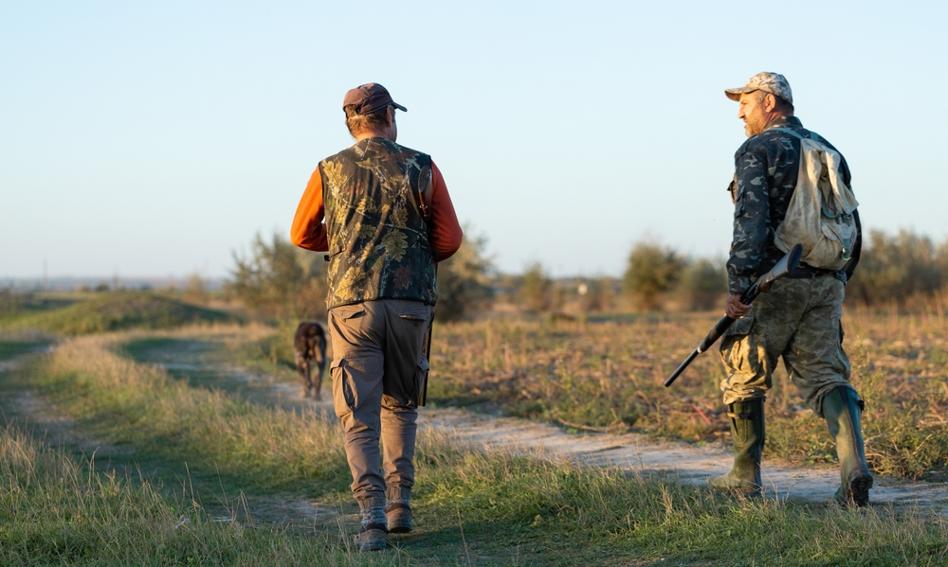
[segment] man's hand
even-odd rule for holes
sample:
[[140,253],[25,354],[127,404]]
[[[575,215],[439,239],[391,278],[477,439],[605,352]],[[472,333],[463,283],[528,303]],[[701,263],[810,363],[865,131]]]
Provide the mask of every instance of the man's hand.
[[728,316],[734,319],[738,319],[746,314],[751,308],[751,306],[741,302],[741,297],[739,294],[729,293],[727,299],[725,311]]

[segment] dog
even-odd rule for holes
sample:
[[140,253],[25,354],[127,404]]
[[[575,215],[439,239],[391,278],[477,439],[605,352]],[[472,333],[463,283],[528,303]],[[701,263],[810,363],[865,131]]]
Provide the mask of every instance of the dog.
[[[326,364],[327,334],[325,326],[321,323],[314,321],[302,321],[297,327],[294,337],[294,345],[296,366],[303,380],[303,397],[312,397],[316,400],[321,400],[321,386]],[[315,384],[313,379],[312,372],[315,366],[316,371]]]

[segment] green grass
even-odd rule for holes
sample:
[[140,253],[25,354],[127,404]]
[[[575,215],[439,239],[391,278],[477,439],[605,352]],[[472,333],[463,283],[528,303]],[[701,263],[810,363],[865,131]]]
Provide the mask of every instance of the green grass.
[[256,526],[240,513],[240,502],[235,502],[228,520],[223,522],[210,515],[188,494],[181,491],[170,495],[144,479],[124,477],[113,472],[103,472],[92,458],[76,459],[62,450],[49,447],[17,427],[8,425],[0,429],[0,564],[7,565],[232,565],[304,565],[319,557],[321,565],[401,564],[397,557],[366,558],[353,553],[338,536],[327,531],[303,534],[272,526]]
[[52,294],[18,293],[7,290],[0,290],[0,324],[22,317],[66,307],[79,300],[79,295],[67,296]]
[[108,332],[138,328],[153,329],[164,329],[193,324],[207,324],[229,322],[235,320],[229,314],[191,304],[151,292],[125,291],[103,294],[94,294],[83,300],[35,309],[23,309],[0,321],[0,329],[14,330],[31,329],[59,335],[69,336]]
[[[948,556],[948,526],[941,520],[878,508],[853,512],[837,508],[765,501],[737,501],[705,491],[626,476],[615,470],[591,470],[508,455],[471,453],[452,447],[444,438],[430,434],[419,441],[416,501],[420,532],[399,540],[399,549],[370,557],[424,564],[466,564],[609,565],[664,561],[672,564],[785,565],[942,564]],[[138,364],[115,353],[117,338],[88,337],[65,342],[54,354],[17,378],[23,387],[36,387],[91,434],[170,462],[187,462],[190,469],[219,472],[222,491],[242,490],[248,494],[293,493],[336,503],[347,501],[348,477],[337,427],[308,414],[295,414],[243,402],[220,393],[190,386],[155,367]],[[50,553],[48,541],[39,535],[49,530],[40,522],[31,538],[20,538],[42,555]],[[144,542],[137,552],[146,553],[161,535],[141,528]],[[107,531],[115,517],[91,515],[88,522]],[[213,556],[207,563],[227,563]]]

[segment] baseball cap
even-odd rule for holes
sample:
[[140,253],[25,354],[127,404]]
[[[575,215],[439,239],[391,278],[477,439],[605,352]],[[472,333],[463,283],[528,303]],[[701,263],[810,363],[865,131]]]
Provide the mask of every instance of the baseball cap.
[[407,111],[406,107],[394,102],[388,90],[383,86],[377,83],[367,83],[349,90],[344,97],[343,108],[352,105],[357,114],[370,114],[382,109],[390,105],[403,111]]
[[741,95],[747,93],[759,90],[770,93],[793,105],[792,92],[790,86],[786,78],[781,74],[770,72],[761,72],[754,75],[750,78],[745,86],[725,90],[725,94],[729,99],[737,101]]

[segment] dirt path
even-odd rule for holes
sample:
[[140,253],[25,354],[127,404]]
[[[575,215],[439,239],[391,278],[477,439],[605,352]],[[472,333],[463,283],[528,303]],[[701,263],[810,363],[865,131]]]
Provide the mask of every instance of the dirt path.
[[[179,483],[178,474],[138,467],[135,450],[129,446],[112,444],[85,433],[74,419],[60,412],[36,391],[26,389],[11,391],[0,404],[0,421],[12,422],[29,431],[52,447],[65,449],[80,454],[85,458],[94,458],[99,471],[113,471],[131,478],[144,478],[154,484]],[[344,532],[344,524],[358,522],[354,514],[290,494],[263,495],[223,494],[217,489],[212,495],[206,495],[204,504],[212,519],[222,522],[238,521],[246,525],[261,524],[279,524],[291,529],[311,530],[315,526],[334,528]],[[33,351],[0,361],[0,380],[7,374],[15,373],[41,351]]]
[[[731,461],[730,453],[720,446],[698,446],[684,443],[662,442],[640,434],[571,433],[552,425],[514,418],[491,416],[458,409],[428,407],[420,412],[419,424],[421,428],[445,434],[458,442],[477,449],[510,451],[519,454],[533,454],[552,460],[566,460],[585,466],[615,467],[634,474],[657,475],[682,483],[700,485],[710,477],[728,471]],[[146,360],[163,365],[179,377],[187,377],[189,372],[199,372],[206,384],[209,375],[229,389],[240,386],[235,392],[254,401],[298,411],[310,408],[328,419],[334,419],[330,401],[315,402],[302,397],[300,386],[230,365],[209,363],[205,354],[207,349],[186,348],[153,352]],[[814,466],[802,467],[765,458],[763,476],[765,491],[770,497],[815,502],[827,502],[831,499],[840,481],[836,467]],[[871,495],[873,503],[893,505],[908,511],[914,508],[948,518],[948,484],[915,482],[877,476]],[[329,385],[326,379],[324,394],[328,396]]]

